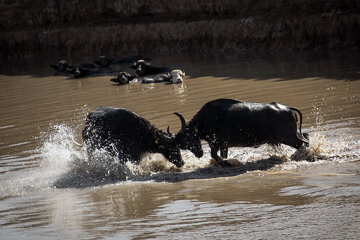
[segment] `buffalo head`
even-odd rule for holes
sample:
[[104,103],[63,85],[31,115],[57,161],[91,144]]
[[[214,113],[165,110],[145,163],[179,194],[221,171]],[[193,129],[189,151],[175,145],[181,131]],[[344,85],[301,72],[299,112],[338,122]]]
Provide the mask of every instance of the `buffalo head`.
[[52,64],[50,66],[54,68],[56,70],[61,72],[65,72],[66,71],[68,66],[69,66],[68,62],[65,60],[60,60],[56,65]]
[[75,66],[73,71],[74,77],[74,78],[78,78],[84,76],[85,74],[85,73],[84,69],[80,66]]
[[128,84],[133,78],[134,80],[134,76],[131,76],[129,73],[125,72],[121,72],[114,78],[110,79],[110,81],[117,83],[120,85]]
[[182,83],[183,81],[184,76],[185,78],[185,72],[184,72],[180,70],[172,70],[170,73],[170,81],[175,84],[176,83]]
[[179,113],[176,112],[175,115],[178,116],[181,122],[181,128],[177,134],[176,134],[175,138],[178,145],[181,149],[185,149],[189,150],[198,158],[202,157],[203,156],[203,152],[201,144],[201,142],[198,130],[196,127],[189,127],[186,125],[184,117]]
[[135,69],[137,75],[139,76],[143,76],[148,74],[148,69],[151,65],[151,63],[144,60],[137,60],[139,61],[134,61],[132,66],[130,67],[134,69]]
[[160,150],[159,152],[161,152],[165,158],[178,167],[182,167],[184,165],[184,161],[182,159],[181,153],[178,145],[175,138],[164,133],[160,133],[162,134],[155,138],[155,144],[157,144]]

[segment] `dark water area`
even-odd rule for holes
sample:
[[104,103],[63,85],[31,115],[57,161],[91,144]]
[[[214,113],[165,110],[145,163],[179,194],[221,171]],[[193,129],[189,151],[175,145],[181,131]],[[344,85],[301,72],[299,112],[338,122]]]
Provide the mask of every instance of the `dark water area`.
[[[118,86],[109,81],[112,76],[95,76],[77,79],[67,76],[55,75],[49,64],[59,59],[36,60],[2,67],[0,71],[0,106],[2,110],[0,122],[0,239],[230,239],[357,239],[359,235],[360,203],[360,61],[358,52],[336,52],[246,53],[239,55],[153,55],[153,66],[167,66],[181,69],[187,73],[183,84],[133,84]],[[180,112],[189,121],[204,103],[217,98],[234,98],[250,102],[276,102],[299,108],[303,115],[303,131],[310,134],[310,145],[306,150],[297,151],[287,146],[273,147],[266,145],[255,148],[229,148],[229,158],[234,167],[221,169],[211,159],[207,143],[203,142],[204,156],[198,159],[188,151],[181,151],[185,164],[180,170],[158,154],[146,154],[139,165],[130,164],[121,165],[106,152],[100,152],[96,162],[87,161],[86,149],[74,143],[82,143],[81,132],[87,114],[99,106],[123,107],[136,112],[164,131],[168,125],[173,133],[180,129],[180,121],[172,112]],[[92,58],[67,59],[71,62],[91,62]],[[130,71],[127,65],[115,65],[114,69]]]
[[[325,51],[279,51],[247,51],[242,53],[216,54],[194,54],[152,55],[141,55],[153,60],[152,61],[153,66],[168,66],[174,68],[187,69],[191,69],[191,77],[211,76],[216,77],[264,80],[275,78],[279,78],[282,80],[290,80],[309,77],[325,77],[333,79],[345,80],[359,80],[359,71],[360,51],[356,50],[350,51],[343,50],[335,51],[323,50]],[[85,55],[83,56],[73,56],[69,58],[49,57],[35,58],[30,61],[22,60],[4,62],[0,67],[0,73],[11,76],[31,75],[38,77],[54,76],[54,70],[48,66],[55,64],[60,60],[65,59],[71,64],[78,65],[85,63],[92,63],[99,56],[95,55]],[[131,71],[129,63],[111,65],[110,70]],[[128,56],[111,56],[116,59],[120,59]],[[226,63],[226,68],[221,65]],[[259,71],[260,67],[264,71]]]

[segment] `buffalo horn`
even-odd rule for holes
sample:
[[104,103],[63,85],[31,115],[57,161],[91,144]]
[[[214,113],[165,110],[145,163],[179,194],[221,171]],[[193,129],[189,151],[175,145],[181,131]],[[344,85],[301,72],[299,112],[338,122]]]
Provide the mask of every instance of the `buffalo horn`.
[[185,132],[185,127],[186,125],[184,117],[179,113],[177,112],[173,113],[180,118],[181,124],[181,128],[179,132],[179,133],[184,132]]

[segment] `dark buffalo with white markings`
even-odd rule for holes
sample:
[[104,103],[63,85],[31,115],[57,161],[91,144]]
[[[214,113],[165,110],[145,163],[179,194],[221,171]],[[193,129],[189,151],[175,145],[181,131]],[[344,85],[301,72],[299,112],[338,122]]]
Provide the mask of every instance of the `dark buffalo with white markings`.
[[158,74],[150,76],[142,77],[137,77],[126,72],[121,72],[114,77],[114,78],[110,79],[110,81],[117,83],[121,85],[127,84],[135,82],[139,82],[143,84],[156,83],[169,83],[173,84],[182,83],[186,73],[180,70],[173,70],[169,73],[163,74]]
[[89,113],[86,120],[82,135],[87,148],[89,159],[92,159],[93,153],[96,149],[103,149],[117,156],[122,163],[128,161],[136,163],[140,162],[141,156],[145,153],[160,153],[167,159],[178,167],[182,167],[184,163],[181,156],[180,150],[176,143],[175,137],[158,129],[153,126],[146,120],[134,112],[121,108],[99,107],[94,111]]
[[[289,107],[274,102],[266,104],[258,103],[250,103],[232,99],[218,99],[206,103],[188,124],[180,113],[174,113],[180,118],[182,126],[179,132],[176,136],[180,148],[190,150],[197,157],[201,157],[203,154],[200,141],[202,139],[207,141],[211,150],[211,156],[222,166],[229,165],[222,160],[228,156],[228,147],[256,147],[263,144],[270,144],[274,145],[283,144],[299,149],[303,145],[308,145],[308,134],[301,134],[302,114],[297,108]],[[298,114],[300,119],[299,128],[299,132],[297,129]],[[221,157],[217,155],[220,149]]]

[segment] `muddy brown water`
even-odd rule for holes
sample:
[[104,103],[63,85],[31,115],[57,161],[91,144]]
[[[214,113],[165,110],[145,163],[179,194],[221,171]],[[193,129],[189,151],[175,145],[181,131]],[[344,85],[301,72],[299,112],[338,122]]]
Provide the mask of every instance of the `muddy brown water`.
[[[153,64],[182,68],[187,74],[183,85],[152,84],[144,85],[138,83],[122,86],[111,84],[109,75],[76,79],[54,75],[46,64],[26,65],[22,69],[12,66],[3,69],[0,75],[0,239],[7,239],[357,239],[360,234],[360,167],[360,69],[358,53],[346,52],[342,53],[276,55],[262,54],[228,58],[220,57],[179,56],[154,58]],[[104,152],[100,152],[98,161],[87,163],[85,150],[77,147],[74,142],[81,142],[80,134],[87,113],[99,106],[124,107],[136,112],[164,131],[168,125],[173,133],[179,130],[180,122],[173,112],[181,112],[188,121],[206,101],[221,97],[234,98],[252,102],[276,102],[300,108],[304,116],[303,131],[310,134],[310,147],[300,153],[284,145],[275,149],[266,145],[256,148],[230,148],[229,156],[235,166],[224,170],[211,162],[207,143],[202,143],[206,154],[199,160],[187,151],[181,151],[186,164],[181,170],[177,169],[157,154],[144,156],[140,165],[127,164],[125,169]]]

